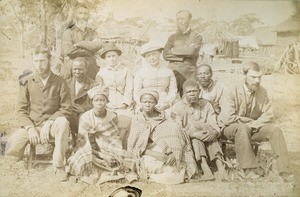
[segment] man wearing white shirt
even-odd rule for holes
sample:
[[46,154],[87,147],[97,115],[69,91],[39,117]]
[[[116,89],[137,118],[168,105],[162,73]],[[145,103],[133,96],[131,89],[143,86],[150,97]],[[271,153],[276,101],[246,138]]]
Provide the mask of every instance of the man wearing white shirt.
[[197,69],[197,81],[199,82],[200,88],[200,98],[202,98],[208,100],[212,105],[217,115],[220,114],[221,110],[219,103],[223,94],[224,86],[218,82],[214,80],[211,79],[213,75],[211,66],[210,66],[206,64],[201,64]]
[[53,154],[53,165],[55,168],[55,172],[61,180],[66,180],[66,174],[64,170],[65,160],[65,153],[68,147],[69,125],[68,119],[71,113],[71,104],[69,92],[65,80],[51,72],[50,67],[50,52],[46,47],[40,46],[34,50],[32,55],[33,59],[33,63],[36,73],[30,76],[21,83],[20,90],[19,101],[17,109],[20,127],[11,137],[8,142],[7,156],[8,155],[22,158],[25,148],[28,143],[35,145],[39,143],[47,144],[50,138],[55,138],[55,146]]
[[73,60],[72,70],[73,76],[72,78],[67,80],[67,83],[70,91],[72,106],[72,112],[73,110],[72,117],[70,123],[71,131],[77,133],[78,128],[79,116],[83,113],[91,109],[92,107],[91,101],[87,95],[87,91],[97,85],[95,81],[91,79],[87,76],[88,64],[88,63],[84,57],[78,57]]

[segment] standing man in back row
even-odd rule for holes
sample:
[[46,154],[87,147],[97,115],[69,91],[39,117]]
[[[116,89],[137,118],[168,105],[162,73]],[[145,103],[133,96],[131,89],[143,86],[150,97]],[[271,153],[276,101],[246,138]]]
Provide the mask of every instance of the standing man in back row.
[[178,90],[182,96],[182,85],[186,79],[196,79],[196,66],[197,60],[199,56],[199,52],[202,45],[202,39],[201,35],[191,29],[190,25],[192,17],[192,14],[187,10],[182,10],[176,13],[177,32],[169,37],[167,42],[164,48],[163,55],[164,59],[170,62],[169,66],[174,72],[177,82]]
[[62,44],[62,49],[65,63],[61,69],[61,75],[66,79],[72,78],[72,68],[73,60],[77,57],[84,57],[88,63],[87,76],[94,80],[99,70],[99,66],[96,63],[96,59],[95,54],[102,46],[102,41],[98,37],[97,33],[93,30],[87,26],[90,14],[89,9],[85,5],[81,4],[75,8],[75,24],[66,30],[63,35]]

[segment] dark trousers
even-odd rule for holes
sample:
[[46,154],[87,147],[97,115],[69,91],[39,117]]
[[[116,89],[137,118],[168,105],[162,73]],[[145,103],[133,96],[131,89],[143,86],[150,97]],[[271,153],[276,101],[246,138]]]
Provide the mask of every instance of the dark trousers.
[[277,162],[277,168],[279,172],[289,172],[289,158],[287,148],[283,134],[281,129],[269,124],[262,127],[256,132],[251,132],[250,127],[245,124],[238,123],[236,124],[232,124],[224,128],[223,134],[226,138],[231,140],[234,139],[236,152],[237,160],[240,166],[240,168],[245,169],[250,168],[254,168],[258,167],[258,163],[254,153],[251,145],[251,141],[261,142],[268,141],[272,147],[273,153]]

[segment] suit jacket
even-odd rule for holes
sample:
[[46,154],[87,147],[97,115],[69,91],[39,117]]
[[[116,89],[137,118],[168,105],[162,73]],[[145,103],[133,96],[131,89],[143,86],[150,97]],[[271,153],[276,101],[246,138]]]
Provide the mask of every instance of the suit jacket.
[[73,78],[67,80],[67,83],[70,91],[71,101],[73,103],[75,103],[81,106],[87,111],[93,108],[92,107],[91,101],[87,94],[87,91],[92,88],[98,85],[97,84],[94,80],[93,80],[87,77],[86,78],[81,89],[79,91],[77,95],[75,95],[75,84],[76,80],[73,76]]
[[48,80],[46,85],[44,86],[39,76],[35,74],[29,77],[28,78],[26,83],[20,86],[20,92],[18,105],[17,110],[19,118],[19,123],[21,127],[32,125],[37,126],[41,124],[47,120],[54,120],[58,117],[65,116],[63,117],[69,118],[71,111],[71,103],[70,96],[67,85],[64,79],[56,75],[51,72]]
[[[246,100],[246,93],[244,87],[244,83],[240,83],[229,89],[225,93],[221,100],[221,113],[219,116],[219,122],[222,124],[228,125],[232,123],[236,123],[241,122],[239,117],[246,117],[246,111],[247,107]],[[252,105],[250,115],[247,117],[254,120],[246,124],[252,128],[258,129],[264,125],[271,122],[273,118],[273,110],[270,104],[266,89],[260,86],[254,93]]]

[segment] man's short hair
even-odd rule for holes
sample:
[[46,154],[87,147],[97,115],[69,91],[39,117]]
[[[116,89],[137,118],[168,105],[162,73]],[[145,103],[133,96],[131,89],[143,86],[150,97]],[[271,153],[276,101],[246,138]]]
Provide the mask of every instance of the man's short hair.
[[85,68],[87,69],[88,64],[86,59],[83,57],[76,57],[73,62],[73,66],[75,61],[76,62],[77,60],[77,62],[81,62],[84,63]]
[[181,13],[184,12],[188,14],[188,17],[190,21],[192,18],[192,13],[188,10],[181,10],[177,12],[176,15],[176,16]]
[[255,62],[247,62],[249,63],[245,63],[243,66],[243,74],[245,75],[247,74],[249,70],[253,70],[257,72],[261,71],[260,66]]
[[185,88],[190,86],[195,87],[197,87],[199,90],[199,84],[196,80],[192,79],[190,79],[186,80],[183,84],[183,90],[185,93]]
[[197,71],[202,67],[207,67],[208,68],[210,73],[212,73],[212,69],[210,65],[206,64],[201,64],[198,68],[197,66]]
[[88,10],[90,9],[84,4],[79,3],[79,4],[76,5],[75,10],[75,11],[79,8],[89,9]]
[[32,50],[32,55],[42,54],[46,54],[48,59],[50,58],[50,51],[47,46],[41,45],[40,45],[36,47]]

